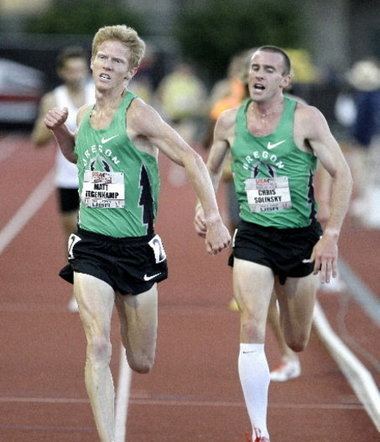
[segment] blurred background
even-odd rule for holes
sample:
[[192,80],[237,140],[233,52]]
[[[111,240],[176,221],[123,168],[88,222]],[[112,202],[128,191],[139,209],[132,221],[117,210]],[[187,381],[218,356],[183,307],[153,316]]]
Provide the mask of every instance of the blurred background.
[[[291,49],[295,65],[296,83],[301,83],[300,94],[311,103],[317,105],[333,120],[333,105],[339,88],[343,87],[345,72],[359,59],[380,56],[380,3],[374,0],[322,0],[318,2],[311,0],[194,0],[110,0],[106,2],[98,0],[0,0],[0,58],[20,63],[35,70],[12,67],[12,72],[19,72],[22,79],[7,74],[11,65],[0,64],[0,93],[4,95],[8,86],[25,93],[33,103],[44,90],[52,89],[58,82],[55,70],[55,56],[62,47],[71,44],[80,44],[89,49],[91,38],[98,28],[106,24],[125,23],[136,28],[149,45],[146,61],[140,72],[154,92],[161,80],[179,59],[190,62],[209,90],[218,79],[224,78],[230,58],[239,51],[263,44],[272,44]],[[24,106],[24,110],[32,120],[31,106]],[[7,112],[7,116],[11,121],[15,118]]]
[[[44,93],[56,87],[60,81],[56,69],[56,54],[69,45],[81,45],[90,55],[91,39],[98,28],[105,25],[124,23],[136,28],[147,44],[146,56],[130,87],[143,98],[159,109],[165,118],[171,122],[193,146],[201,148],[209,145],[212,125],[215,121],[212,108],[219,99],[236,95],[236,86],[231,83],[238,57],[249,49],[265,44],[277,45],[287,50],[292,60],[294,78],[291,92],[315,106],[323,112],[349,160],[357,185],[354,192],[353,215],[359,219],[367,200],[380,199],[380,184],[371,183],[377,190],[368,192],[366,178],[369,174],[376,182],[375,169],[380,169],[379,127],[380,89],[380,2],[373,0],[254,0],[163,0],[157,1],[139,0],[0,0],[0,128],[31,129],[38,111],[38,105]],[[376,208],[371,225],[380,228],[380,207]],[[180,183],[183,178],[174,169],[172,179]],[[368,216],[360,221],[369,223]]]
[[[317,107],[323,112],[349,163],[354,177],[354,193],[340,243],[342,270],[336,284],[320,289],[319,300],[330,321],[341,337],[365,362],[378,385],[380,380],[379,342],[380,282],[379,275],[380,216],[380,1],[371,0],[0,0],[0,154],[3,195],[0,214],[4,226],[44,174],[50,172],[53,162],[53,149],[35,150],[36,137],[31,136],[44,95],[58,88],[68,76],[57,69],[57,56],[68,46],[81,46],[90,61],[91,42],[96,30],[105,25],[126,24],[135,28],[147,44],[145,58],[129,87],[160,112],[203,157],[207,157],[215,121],[222,110],[239,104],[244,97],[247,54],[260,45],[277,45],[288,51],[293,67],[293,86],[289,92]],[[163,191],[161,195],[161,226],[173,264],[167,287],[163,285],[161,300],[161,331],[158,369],[148,382],[134,378],[130,435],[140,442],[160,437],[167,421],[182,426],[183,440],[194,440],[194,422],[202,422],[208,414],[218,422],[223,411],[226,425],[220,427],[204,420],[206,440],[235,440],[230,435],[246,425],[240,408],[241,394],[230,357],[235,347],[237,317],[227,307],[232,292],[224,261],[211,261],[202,254],[192,226],[194,196],[186,186],[184,170],[160,157]],[[58,214],[53,211],[55,202],[46,191],[48,202],[4,253],[0,278],[3,285],[0,314],[3,329],[0,387],[0,441],[93,441],[93,426],[83,387],[80,344],[77,317],[69,314],[65,305],[69,289],[55,277],[64,255],[59,238]],[[275,405],[270,411],[280,441],[295,440],[292,432],[301,422],[315,427],[314,439],[307,427],[307,435],[296,440],[319,440],[333,429],[341,440],[371,440],[372,429],[353,394],[338,378],[338,370],[323,354],[319,343],[301,360],[305,374],[299,383],[274,390]],[[226,166],[219,202],[222,213],[231,230],[238,220],[231,175]],[[162,398],[185,399],[199,417],[189,420],[186,408],[164,406],[146,414],[138,407],[148,398],[159,405]],[[233,400],[232,407],[214,407],[214,415],[198,405],[215,397],[226,402]],[[66,412],[54,406],[54,396],[68,398]],[[314,401],[326,404],[325,391],[330,384],[331,406],[314,408]],[[53,396],[53,403],[35,404],[33,397]],[[204,357],[213,349],[213,367],[207,369]],[[289,405],[293,398],[294,426],[289,419]],[[33,193],[43,206],[44,201],[39,186]],[[194,386],[184,376],[189,373],[201,383]],[[270,346],[272,361],[276,360],[277,347]],[[184,371],[181,351],[187,351]],[[45,337],[48,351],[39,343]],[[0,237],[0,256],[5,247]],[[220,351],[217,342],[228,346]],[[177,343],[178,357],[172,354]],[[168,419],[160,418],[163,409]],[[354,428],[358,439],[351,438]],[[72,397],[77,405],[73,413]],[[49,232],[37,237],[36,232]],[[195,334],[200,344],[194,345]],[[26,428],[23,438],[18,435]]]

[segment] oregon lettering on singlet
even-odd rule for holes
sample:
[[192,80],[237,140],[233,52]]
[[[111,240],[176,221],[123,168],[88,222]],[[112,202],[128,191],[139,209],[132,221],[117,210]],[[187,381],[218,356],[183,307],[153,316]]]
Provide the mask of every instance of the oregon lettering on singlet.
[[316,214],[316,207],[312,182],[316,167],[317,159],[313,154],[302,151],[296,146],[293,136],[294,120],[294,114],[297,102],[290,98],[284,96],[284,109],[277,127],[272,134],[264,136],[255,136],[247,129],[247,110],[251,100],[246,100],[238,109],[235,128],[235,137],[231,149],[233,162],[232,166],[235,188],[239,203],[240,216],[243,220],[265,226],[272,226],[278,228],[296,228],[310,225]]
[[77,163],[79,175],[80,209],[79,214],[79,226],[86,230],[114,237],[131,237],[142,236],[153,232],[153,225],[156,214],[159,189],[159,177],[157,160],[154,156],[138,150],[127,135],[126,111],[135,97],[131,92],[127,92],[114,116],[113,120],[106,129],[96,130],[91,127],[90,118],[91,110],[85,114],[79,128],[76,139],[75,149],[78,159]]

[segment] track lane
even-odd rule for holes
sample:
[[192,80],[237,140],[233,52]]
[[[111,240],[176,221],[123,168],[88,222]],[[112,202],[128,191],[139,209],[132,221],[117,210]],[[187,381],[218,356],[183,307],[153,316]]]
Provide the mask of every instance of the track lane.
[[[156,368],[149,377],[134,376],[131,395],[130,417],[128,431],[130,441],[161,440],[163,430],[167,434],[164,440],[210,440],[230,442],[244,440],[243,433],[249,426],[237,377],[238,326],[238,316],[225,308],[231,296],[230,271],[226,265],[227,253],[217,257],[206,256],[201,239],[194,238],[192,226],[192,193],[189,188],[175,189],[165,183],[158,226],[167,248],[169,258],[175,256],[171,267],[169,280],[161,286],[160,334]],[[313,333],[309,347],[301,356],[303,374],[299,379],[283,384],[273,383],[270,388],[269,424],[273,440],[285,442],[297,440],[320,441],[323,435],[330,435],[325,439],[360,441],[363,434],[370,440],[376,440],[377,433],[363,408],[330,356]],[[269,363],[273,368],[279,360],[276,346],[269,330],[267,349]],[[147,426],[147,420],[142,411],[144,406],[148,406],[149,416],[154,416]],[[189,246],[192,251],[186,255]],[[160,406],[163,410],[160,418]]]
[[[161,441],[187,441],[202,440],[226,442],[243,441],[244,432],[249,426],[237,377],[236,365],[238,346],[238,316],[226,309],[231,293],[230,271],[225,264],[228,254],[215,257],[206,256],[202,242],[194,233],[192,223],[194,195],[188,186],[177,190],[164,181],[157,229],[163,238],[169,258],[170,279],[160,285],[159,329],[157,363],[151,375],[133,375],[127,432],[128,442]],[[65,311],[70,286],[59,279],[56,274],[62,264],[62,238],[53,195],[48,201],[1,256],[0,275],[3,287],[0,305],[0,320],[3,325],[0,386],[0,441],[95,441],[96,435],[83,383],[84,337],[77,316]],[[302,356],[303,376],[287,384],[272,384],[270,390],[269,424],[274,442],[336,440],[347,441],[376,440],[377,435],[369,419],[335,364],[314,334],[309,347]],[[31,189],[51,166],[52,155],[32,151],[27,145],[16,156],[8,158],[0,170],[20,189],[11,200],[2,185],[0,198],[7,203],[8,216],[0,219],[1,225],[5,224]],[[119,343],[116,319],[111,336],[115,351],[111,368],[117,377]],[[267,349],[269,363],[274,365],[279,357],[270,334]],[[167,163],[161,160],[164,176],[167,172]],[[25,168],[29,160],[33,167]]]

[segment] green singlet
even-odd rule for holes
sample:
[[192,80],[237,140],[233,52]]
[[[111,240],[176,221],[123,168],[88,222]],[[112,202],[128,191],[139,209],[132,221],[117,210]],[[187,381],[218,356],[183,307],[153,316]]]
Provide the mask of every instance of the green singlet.
[[132,101],[137,96],[127,91],[109,126],[105,129],[97,130],[92,128],[90,120],[92,109],[85,114],[78,130],[75,147],[79,177],[80,206],[78,223],[80,228],[93,232],[117,238],[142,236],[153,233],[153,225],[157,210],[157,204],[160,184],[157,160],[154,156],[138,150],[127,135],[126,128],[126,112]]
[[284,96],[284,109],[277,127],[273,133],[265,136],[255,136],[247,129],[247,110],[251,100],[249,99],[242,103],[237,113],[235,128],[235,139],[231,147],[234,182],[239,204],[240,216],[243,220],[264,226],[270,226],[278,228],[294,228],[305,227],[311,224],[316,215],[316,207],[313,188],[313,178],[316,168],[317,159],[313,154],[301,151],[296,145],[293,138],[294,114],[297,102]]

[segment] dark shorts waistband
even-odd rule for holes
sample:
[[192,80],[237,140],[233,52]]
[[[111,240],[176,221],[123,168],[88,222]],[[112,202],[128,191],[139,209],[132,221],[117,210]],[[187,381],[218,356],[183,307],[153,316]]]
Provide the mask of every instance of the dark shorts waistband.
[[90,231],[83,229],[78,226],[77,232],[91,238],[96,239],[103,240],[107,241],[111,243],[114,242],[120,244],[120,243],[134,245],[134,244],[145,243],[151,240],[155,235],[155,233],[143,236],[133,237],[114,237]]
[[310,225],[302,227],[288,228],[281,228],[269,226],[263,226],[259,224],[254,223],[241,220],[239,224],[243,226],[253,228],[259,231],[269,234],[279,233],[283,234],[306,233],[310,231],[314,231],[316,230],[322,232],[321,226],[317,220],[313,220]]

